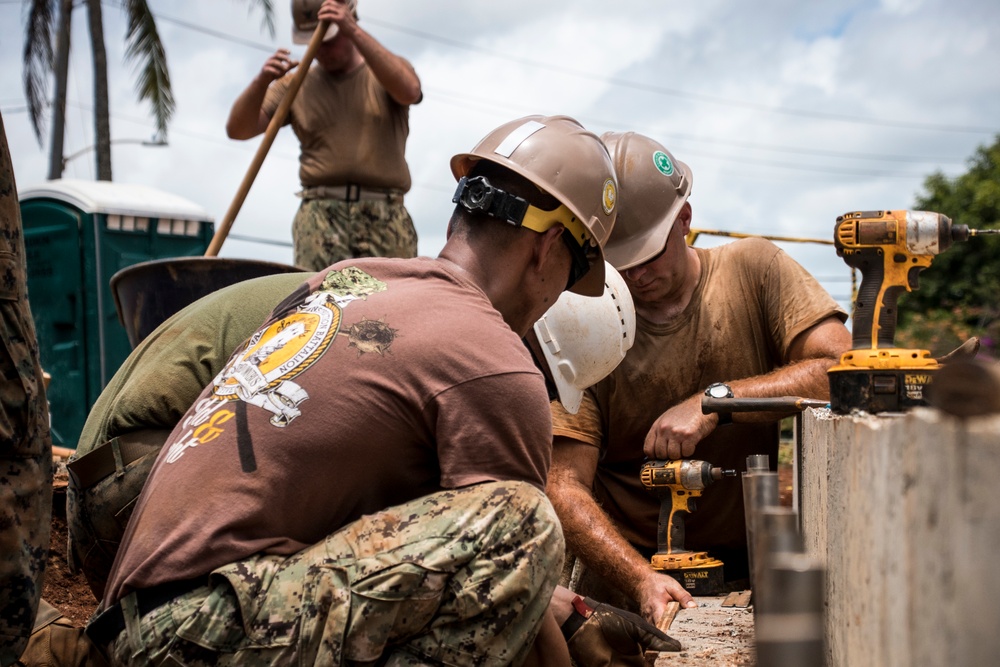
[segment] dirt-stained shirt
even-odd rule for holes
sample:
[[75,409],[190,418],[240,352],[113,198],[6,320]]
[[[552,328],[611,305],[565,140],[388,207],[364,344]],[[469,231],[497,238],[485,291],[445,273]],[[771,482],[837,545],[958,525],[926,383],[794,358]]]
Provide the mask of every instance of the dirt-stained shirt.
[[[346,74],[332,74],[316,64],[311,67],[293,101],[286,123],[290,123],[300,143],[300,181],[304,187],[356,184],[369,187],[392,188],[407,192],[412,184],[405,157],[405,146],[409,131],[408,120],[409,107],[396,102],[378,81],[368,66],[365,64]],[[269,116],[274,115],[294,75],[293,71],[270,85],[261,109]]]
[[[624,537],[639,548],[655,548],[660,501],[642,486],[639,478],[645,438],[654,421],[668,409],[715,383],[761,375],[789,363],[789,348],[798,335],[832,315],[845,320],[847,315],[807,271],[771,242],[761,239],[747,239],[708,249],[696,248],[701,264],[700,280],[687,308],[667,325],[658,325],[637,316],[636,341],[617,370],[586,393],[579,414],[570,415],[556,402],[552,404],[554,434],[587,443],[602,450],[594,485],[595,497],[619,528]],[[697,510],[686,517],[686,548],[697,550],[741,547],[746,541],[740,476],[713,483],[696,502]],[[736,423],[720,427],[698,444],[693,457],[726,468],[745,470],[749,454],[769,454],[772,465],[776,463],[779,423]]]
[[111,604],[130,590],[195,577],[257,553],[294,554],[361,516],[437,491],[486,481],[519,480],[544,488],[551,456],[551,421],[544,381],[518,335],[511,330],[483,292],[460,269],[442,259],[348,259],[320,272],[276,308],[272,317],[236,352],[167,439],[140,497],[109,580],[105,604]]

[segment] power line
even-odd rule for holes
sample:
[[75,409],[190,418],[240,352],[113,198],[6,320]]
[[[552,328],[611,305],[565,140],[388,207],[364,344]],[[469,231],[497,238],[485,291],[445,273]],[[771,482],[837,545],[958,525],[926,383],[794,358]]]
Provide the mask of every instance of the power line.
[[[677,139],[750,149],[802,155],[812,155],[848,159],[903,162],[910,163],[917,161],[930,162],[938,164],[963,164],[965,159],[850,152],[762,144],[680,134],[662,135]],[[635,84],[614,78],[598,77],[588,73],[520,58],[478,47],[454,40],[406,28],[376,19],[366,17],[366,21],[406,33],[411,33],[424,38],[533,66],[543,67],[594,80],[600,80],[619,85],[647,87],[643,84]],[[158,12],[155,18],[223,40],[271,53],[274,47],[199,26]],[[827,173],[846,173],[824,167],[812,167],[803,165],[775,164],[758,163],[768,166],[778,166],[784,168],[799,168]],[[439,95],[444,95],[457,99],[471,99],[464,96],[444,91],[435,91]],[[493,108],[497,106],[496,102],[484,100],[474,100]],[[751,105],[762,110],[781,110],[777,107],[766,107],[762,105]],[[604,125],[614,127],[616,123],[597,121]],[[912,177],[914,174],[892,174],[892,176]],[[829,118],[837,114],[822,114],[816,117]],[[879,176],[887,174],[874,172],[865,175]],[[945,129],[951,126],[941,126],[937,129]],[[972,127],[960,131],[973,131]],[[987,131],[981,127],[974,131]],[[933,129],[930,125],[922,129]],[[592,122],[596,119],[583,119]]]
[[154,13],[155,20],[168,22],[193,31],[198,32],[223,40],[239,44],[270,53],[274,53],[275,47],[274,47],[250,40],[237,37],[213,30],[171,17],[165,15],[161,13]]
[[908,122],[888,119],[855,116],[766,105],[690,92],[613,77],[605,77],[563,66],[511,55],[376,19],[365,17],[366,22],[450,46],[499,58],[526,65],[623,87],[701,102],[787,115],[838,121],[849,123],[924,130],[970,133],[994,133],[996,128],[974,126]]
[[[980,126],[922,123],[821,112],[766,105],[690,92],[627,80],[616,77],[604,77],[580,70],[512,55],[406,27],[366,16],[365,21],[393,30],[450,46],[515,62],[533,67],[537,67],[609,84],[707,103],[745,108],[760,111],[843,122],[910,129],[971,133],[993,133],[997,129]],[[205,28],[156,12],[155,17],[188,29],[252,48],[273,53],[274,47]],[[906,156],[893,156],[890,160],[905,161],[911,159]]]
[[[837,158],[912,163],[919,162],[927,162],[939,164],[964,164],[964,158],[945,158],[926,156],[907,156],[895,154],[880,154],[837,151],[824,149],[802,148],[730,140],[686,134],[656,132],[657,137],[723,145],[752,149],[803,155],[813,155]],[[479,103],[490,109],[501,107],[502,103],[462,95],[432,88],[427,91],[433,91],[434,95]],[[607,127],[617,127],[620,123],[582,116],[581,120]],[[506,108],[517,113],[529,113],[526,109],[507,105]]]
[[[736,157],[727,155],[720,155],[695,149],[688,149],[687,154],[700,157],[743,164],[794,170],[799,171],[806,171],[855,177],[925,178],[927,173],[881,171],[868,171],[857,169],[840,168],[753,158]],[[584,116],[578,116],[578,119],[589,124],[598,123],[615,127],[614,123],[608,123]],[[437,98],[428,97],[427,100],[434,100],[438,103],[470,108],[464,105],[459,102],[451,102]],[[492,104],[485,110],[494,112],[504,106],[500,104]],[[520,108],[513,113],[525,113]]]
[[230,233],[227,237],[231,239],[257,243],[285,247],[293,247],[293,243],[290,241],[282,241],[278,240]]

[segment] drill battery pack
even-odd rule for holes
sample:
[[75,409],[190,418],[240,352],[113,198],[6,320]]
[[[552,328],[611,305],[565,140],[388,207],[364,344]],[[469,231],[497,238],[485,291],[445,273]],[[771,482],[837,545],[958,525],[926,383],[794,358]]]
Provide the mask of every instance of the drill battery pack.
[[[725,592],[725,585],[723,567],[723,562],[709,556],[704,552],[682,552],[678,554],[655,554],[651,561],[653,568],[676,579],[688,592],[695,596],[710,596]],[[686,560],[682,565],[681,560]]]
[[890,412],[905,412],[913,407],[926,405],[926,390],[940,366],[927,350],[892,348],[852,350],[842,356],[840,364],[829,369],[828,376],[830,387],[830,406],[833,413],[848,414],[855,410],[871,413]]

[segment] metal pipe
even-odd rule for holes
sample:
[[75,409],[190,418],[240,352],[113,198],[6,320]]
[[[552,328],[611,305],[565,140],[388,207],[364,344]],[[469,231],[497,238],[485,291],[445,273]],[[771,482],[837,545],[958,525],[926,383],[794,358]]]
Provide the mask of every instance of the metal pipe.
[[824,620],[823,603],[825,570],[817,560],[804,553],[775,553],[767,568],[765,599],[769,601],[766,610],[755,609],[756,667],[823,667],[826,663],[826,651],[824,641]]
[[768,587],[767,582],[768,568],[777,553],[803,553],[803,540],[799,532],[797,512],[787,507],[769,506],[757,509],[755,520],[756,531],[753,561],[756,565],[753,573],[754,591],[753,600],[755,612],[766,611],[773,601],[767,599]]
[[752,463],[748,458],[748,469],[743,476],[744,509],[747,534],[748,561],[749,573],[751,580],[751,588],[753,588],[754,560],[756,533],[756,519],[755,512],[761,507],[777,506],[779,502],[779,495],[778,474],[767,469],[767,455],[753,455],[757,457]]

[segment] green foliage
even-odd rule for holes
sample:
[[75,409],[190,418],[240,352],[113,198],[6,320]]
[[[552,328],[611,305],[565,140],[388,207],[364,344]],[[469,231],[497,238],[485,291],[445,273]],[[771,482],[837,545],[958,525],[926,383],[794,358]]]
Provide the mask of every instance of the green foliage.
[[[983,351],[995,357],[1000,340],[1000,235],[972,237],[965,243],[957,243],[934,259],[932,266],[920,273],[919,290],[900,296],[896,343],[900,347],[930,349],[935,357],[946,353],[971,336],[982,338]],[[971,229],[1000,229],[1000,134],[991,146],[980,146],[970,160],[968,172],[951,180],[939,172],[928,177],[924,184],[925,193],[917,197],[914,209],[938,212],[950,217],[955,224],[967,225]]]

